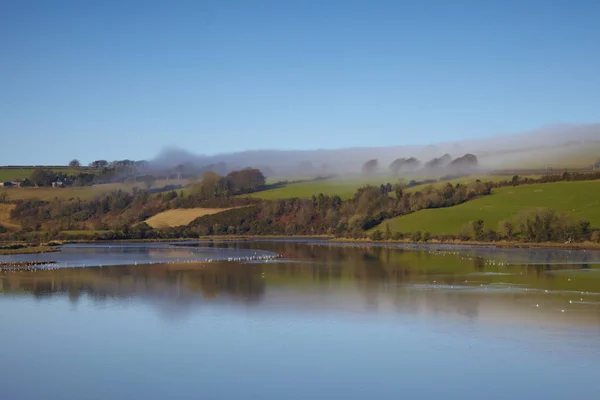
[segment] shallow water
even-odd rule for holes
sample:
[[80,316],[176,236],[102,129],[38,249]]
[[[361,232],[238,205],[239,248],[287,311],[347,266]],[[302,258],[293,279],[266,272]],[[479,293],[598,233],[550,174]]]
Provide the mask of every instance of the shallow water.
[[549,399],[596,398],[596,381],[600,367],[600,257],[598,252],[579,252],[426,246],[362,246],[293,241],[256,241],[228,243],[200,243],[197,247],[160,244],[66,246],[62,252],[26,256],[0,257],[0,261],[45,260],[65,268],[0,272],[0,382],[2,399],[162,399],[166,398],[239,399],[374,398]]
[[178,247],[167,243],[122,243],[90,244],[69,244],[62,247],[60,252],[33,254],[19,254],[7,256],[0,256],[0,263],[23,262],[31,261],[37,264],[48,261],[47,267],[60,268],[138,264],[154,264],[176,262],[209,261],[229,260],[233,261],[271,258],[278,255],[274,253],[258,249],[254,250],[237,247],[223,248],[188,246],[183,241]]

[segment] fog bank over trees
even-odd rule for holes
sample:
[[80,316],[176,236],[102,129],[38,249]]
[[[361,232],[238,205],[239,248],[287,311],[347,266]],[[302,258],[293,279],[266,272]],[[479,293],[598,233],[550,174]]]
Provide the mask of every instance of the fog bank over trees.
[[[510,135],[502,135],[479,139],[443,142],[426,145],[403,145],[384,147],[344,148],[328,150],[318,150],[318,143],[314,143],[316,150],[252,150],[241,152],[208,156],[200,155],[175,147],[166,148],[150,163],[157,168],[173,168],[179,165],[185,165],[215,170],[222,174],[250,166],[258,168],[268,176],[295,176],[361,173],[364,163],[370,160],[377,160],[379,170],[409,171],[419,168],[427,168],[450,167],[453,160],[469,154],[476,156],[480,167],[484,169],[541,168],[545,167],[564,168],[569,157],[574,157],[593,148],[600,149],[600,123],[587,125],[560,125],[544,127],[534,131]],[[600,155],[589,162],[590,167]],[[437,159],[433,164],[426,164]]]

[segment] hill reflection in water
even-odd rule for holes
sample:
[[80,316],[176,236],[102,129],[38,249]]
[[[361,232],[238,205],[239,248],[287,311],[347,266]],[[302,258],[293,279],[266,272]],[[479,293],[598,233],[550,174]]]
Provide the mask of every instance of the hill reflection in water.
[[[212,244],[201,244],[214,249],[265,250],[284,255],[283,259],[273,261],[200,263],[196,262],[113,266],[30,271],[6,271],[0,274],[0,292],[9,295],[31,295],[41,299],[57,295],[68,296],[74,304],[83,296],[98,302],[110,300],[117,303],[129,298],[149,302],[169,314],[184,314],[209,302],[214,305],[242,304],[264,310],[281,310],[287,312],[403,313],[431,317],[444,316],[467,319],[536,323],[600,325],[600,271],[596,265],[580,261],[584,254],[577,253],[571,259],[561,252],[544,253],[537,251],[537,260],[523,253],[497,252],[481,256],[482,249],[453,250],[428,248],[408,249],[364,246],[334,246],[317,243],[255,241]],[[529,264],[511,264],[507,260],[518,261],[527,260]],[[595,263],[595,254],[587,253],[588,259]]]

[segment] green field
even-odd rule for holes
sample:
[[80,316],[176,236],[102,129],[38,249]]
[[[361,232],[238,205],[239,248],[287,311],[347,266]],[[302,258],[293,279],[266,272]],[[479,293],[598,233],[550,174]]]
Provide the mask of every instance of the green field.
[[419,231],[427,231],[434,235],[458,234],[466,223],[482,218],[486,227],[496,230],[500,221],[511,219],[521,211],[539,208],[547,208],[568,214],[579,219],[585,219],[591,222],[593,228],[600,228],[600,181],[583,181],[579,182],[563,182],[517,186],[494,189],[493,194],[456,206],[447,208],[423,210],[409,215],[398,217],[386,221],[375,229],[383,229],[388,222],[393,232],[402,232],[407,233]]
[[378,186],[382,184],[390,183],[394,184],[398,181],[398,177],[375,177],[373,178],[336,179],[290,184],[277,188],[254,193],[250,196],[266,200],[271,200],[291,198],[309,198],[320,193],[327,195],[337,195],[344,199],[351,198],[359,187],[369,184]]
[[[36,167],[0,167],[0,181],[13,181],[16,179],[25,179],[30,177]],[[56,172],[62,172],[68,174],[76,174],[85,170],[79,170],[67,167],[48,167],[52,170]]]
[[[414,192],[422,190],[428,186],[432,186],[435,188],[439,188],[449,183],[453,185],[459,184],[466,185],[473,183],[479,180],[483,182],[491,182],[510,181],[514,175],[472,175],[474,176],[469,176],[451,180],[441,181],[435,183],[419,185],[404,189],[409,192]],[[521,176],[521,178],[540,178],[542,175],[528,175],[526,176]]]
[[[378,177],[345,179],[337,178],[326,180],[290,184],[274,189],[253,193],[251,197],[256,197],[265,200],[272,200],[299,197],[297,198],[309,198],[320,193],[327,195],[337,195],[344,199],[350,199],[359,188],[366,185],[378,185],[390,183],[394,184],[399,182],[400,177],[388,176]],[[436,187],[451,183],[454,185],[458,183],[465,184],[471,183],[477,180],[498,182],[504,180],[510,180],[513,176],[503,175],[493,175],[485,176],[471,176],[448,181],[435,182],[431,184],[419,185],[408,188],[407,191],[414,192],[420,190],[429,185]],[[411,178],[405,178],[403,180],[406,184]],[[416,180],[422,180],[426,178],[420,178]]]

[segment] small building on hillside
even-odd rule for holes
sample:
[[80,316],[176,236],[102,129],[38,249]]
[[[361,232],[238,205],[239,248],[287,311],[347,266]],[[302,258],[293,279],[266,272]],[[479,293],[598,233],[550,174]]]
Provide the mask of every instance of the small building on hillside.
[[62,181],[56,181],[52,182],[52,187],[56,188],[63,187],[64,187],[64,182]]
[[4,182],[0,181],[0,187],[9,188],[13,187],[14,186],[15,186],[13,182]]

